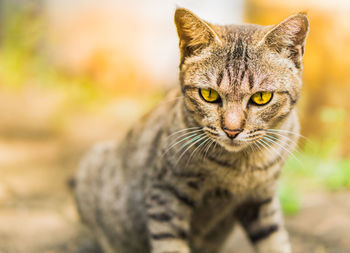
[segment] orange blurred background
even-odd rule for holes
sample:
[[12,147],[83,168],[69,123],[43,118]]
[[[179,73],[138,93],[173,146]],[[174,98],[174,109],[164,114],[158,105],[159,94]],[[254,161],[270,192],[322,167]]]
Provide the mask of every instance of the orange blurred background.
[[[0,7],[0,252],[78,252],[68,241],[79,236],[77,229],[78,218],[67,183],[74,174],[79,159],[92,143],[107,139],[119,139],[130,125],[135,124],[139,117],[161,101],[167,91],[177,85],[177,67],[179,62],[178,43],[173,18],[176,5],[188,8],[207,21],[219,24],[241,23],[276,24],[295,12],[308,11],[311,27],[304,60],[304,82],[302,98],[299,105],[303,133],[307,140],[301,140],[299,150],[295,154],[298,160],[290,159],[285,166],[280,189],[281,200],[285,213],[292,216],[286,219],[297,252],[350,252],[349,241],[343,236],[350,233],[349,201],[350,175],[350,84],[350,0],[297,0],[289,1],[267,0],[220,0],[216,1],[172,0],[127,1],[115,0],[94,1],[90,0],[2,0]],[[304,236],[314,243],[303,243]]]

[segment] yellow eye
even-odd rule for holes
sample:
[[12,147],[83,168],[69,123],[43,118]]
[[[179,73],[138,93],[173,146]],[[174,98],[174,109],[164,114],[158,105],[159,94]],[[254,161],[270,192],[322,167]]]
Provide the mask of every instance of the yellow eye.
[[252,94],[251,100],[254,104],[259,105],[264,105],[268,103],[272,98],[272,92],[258,92],[253,95]]
[[207,89],[200,89],[200,94],[205,101],[210,102],[212,103],[217,102],[220,100],[220,97],[218,93],[213,89],[209,88]]

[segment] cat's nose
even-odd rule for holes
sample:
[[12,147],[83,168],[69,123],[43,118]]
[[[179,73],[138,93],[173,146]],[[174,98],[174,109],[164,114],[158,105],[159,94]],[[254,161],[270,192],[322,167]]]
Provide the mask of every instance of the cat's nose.
[[233,139],[241,132],[243,131],[240,129],[231,129],[224,127],[223,129],[226,134],[229,138]]

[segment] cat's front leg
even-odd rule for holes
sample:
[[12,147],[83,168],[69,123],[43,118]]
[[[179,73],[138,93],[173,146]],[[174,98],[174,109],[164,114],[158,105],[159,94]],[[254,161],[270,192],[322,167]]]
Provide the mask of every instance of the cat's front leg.
[[245,203],[238,208],[236,213],[242,225],[246,231],[248,236],[253,244],[257,253],[291,253],[291,248],[288,236],[284,226],[283,219],[278,198],[275,195],[274,197],[268,198],[258,201],[257,200]]
[[182,185],[163,182],[159,182],[152,185],[146,196],[147,218],[148,222],[147,222],[150,244],[152,253],[190,253],[191,251],[189,245],[190,221],[195,204],[195,201],[191,195],[187,192],[185,187],[180,187]]

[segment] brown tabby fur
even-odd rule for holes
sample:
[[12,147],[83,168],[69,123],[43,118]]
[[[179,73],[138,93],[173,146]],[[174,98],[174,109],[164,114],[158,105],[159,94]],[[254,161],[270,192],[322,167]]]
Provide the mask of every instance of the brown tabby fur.
[[[174,16],[180,41],[180,85],[157,108],[137,122],[119,144],[113,142],[98,144],[89,152],[82,162],[78,173],[75,194],[81,216],[94,233],[105,252],[124,253],[209,253],[220,252],[221,247],[236,222],[241,223],[257,252],[271,253],[275,252],[286,253],[291,252],[287,234],[285,230],[275,190],[281,167],[296,143],[299,128],[295,105],[298,100],[301,86],[302,59],[305,41],[309,28],[308,19],[304,13],[293,15],[276,26],[242,25],[212,25],[202,20],[186,9],[178,8]],[[221,102],[208,104],[199,94],[200,88],[213,88],[220,94]],[[273,98],[268,104],[261,106],[254,105],[250,99],[253,94],[262,91],[273,92]],[[237,136],[231,137],[225,133],[224,128],[240,132]]]

